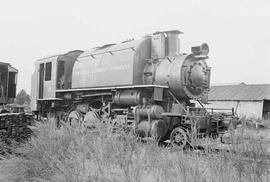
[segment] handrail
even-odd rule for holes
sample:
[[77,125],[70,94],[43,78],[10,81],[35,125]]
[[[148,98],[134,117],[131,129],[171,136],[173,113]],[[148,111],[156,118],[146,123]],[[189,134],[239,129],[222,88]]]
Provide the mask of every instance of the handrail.
[[198,99],[197,101],[202,107],[202,109],[203,107],[209,116],[210,114],[204,106]]
[[[209,108],[203,107],[204,109],[208,109],[221,110],[231,110],[233,109],[223,108]],[[197,107],[189,107],[192,108],[199,108]]]

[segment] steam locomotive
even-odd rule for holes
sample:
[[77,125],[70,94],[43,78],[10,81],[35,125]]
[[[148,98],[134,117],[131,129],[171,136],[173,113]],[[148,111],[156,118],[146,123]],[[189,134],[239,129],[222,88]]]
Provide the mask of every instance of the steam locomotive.
[[206,103],[210,82],[210,69],[207,65],[209,47],[205,43],[200,46],[192,47],[190,54],[183,54],[179,52],[180,41],[178,37],[182,32],[175,30],[158,32],[148,35],[139,40],[131,40],[116,44],[109,44],[86,51],[75,50],[64,54],[39,59],[35,63],[35,70],[32,76],[32,88],[31,92],[32,100],[32,109],[36,115],[43,116],[49,114],[61,119],[65,118],[72,124],[80,123],[89,128],[99,122],[106,121],[114,122],[121,126],[132,127],[137,134],[142,137],[151,137],[161,142],[169,139],[173,145],[183,148],[189,143],[189,134],[194,126],[199,133],[205,135],[220,134],[228,129],[228,119],[222,114],[218,115],[210,112],[204,107],[196,108],[193,102]]

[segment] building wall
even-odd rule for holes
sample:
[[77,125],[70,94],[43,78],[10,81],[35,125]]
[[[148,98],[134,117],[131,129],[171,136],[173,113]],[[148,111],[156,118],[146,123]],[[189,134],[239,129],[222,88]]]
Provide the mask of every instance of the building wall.
[[225,109],[227,108],[229,109],[234,108],[235,111],[239,117],[244,117],[258,119],[262,119],[263,105],[263,101],[207,101],[210,103],[206,105],[206,107],[217,108],[221,108]]

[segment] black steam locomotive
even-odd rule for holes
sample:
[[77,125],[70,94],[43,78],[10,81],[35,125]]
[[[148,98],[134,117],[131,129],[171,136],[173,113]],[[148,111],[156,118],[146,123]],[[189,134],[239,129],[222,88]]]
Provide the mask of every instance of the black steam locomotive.
[[217,115],[207,111],[204,107],[195,107],[194,100],[201,104],[207,102],[210,79],[210,68],[206,65],[209,49],[207,44],[191,48],[191,54],[183,54],[179,52],[179,36],[182,32],[175,30],[170,31],[156,32],[139,40],[126,41],[119,44],[110,44],[94,48],[89,51],[74,51],[37,60],[35,64],[35,71],[32,77],[32,109],[37,115],[44,116],[49,114],[61,119],[66,115],[68,121],[72,124],[80,123],[88,127],[105,120],[114,121],[133,128],[137,134],[143,137],[152,137],[159,141],[164,141],[170,139],[171,143],[182,148],[188,143],[188,134],[194,125],[199,133],[207,135],[223,133],[228,127],[228,120],[221,115]]

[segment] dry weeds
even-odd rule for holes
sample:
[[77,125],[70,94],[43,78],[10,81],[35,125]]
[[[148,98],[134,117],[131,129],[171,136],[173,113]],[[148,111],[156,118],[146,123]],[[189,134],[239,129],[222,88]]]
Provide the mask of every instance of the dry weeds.
[[29,142],[14,149],[15,155],[9,155],[3,156],[4,159],[0,161],[0,181],[30,181],[77,182],[100,181],[104,182],[115,181],[131,182],[144,181],[179,181],[188,182],[192,181],[213,182],[264,181],[270,181],[269,172],[270,159],[268,151],[265,148],[265,144],[255,138],[250,137],[247,140],[246,135],[238,135],[238,144],[232,144],[231,148],[233,152],[227,152],[213,153],[211,146],[206,152],[190,151],[176,151],[172,149],[164,147],[160,147],[154,142],[143,143],[138,141],[134,136],[121,131],[113,133],[110,127],[105,126],[96,131],[89,131],[82,127],[72,128],[63,125],[59,130],[51,120],[47,122],[37,124],[36,136],[32,138]]

